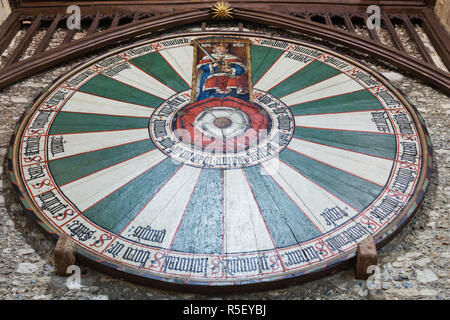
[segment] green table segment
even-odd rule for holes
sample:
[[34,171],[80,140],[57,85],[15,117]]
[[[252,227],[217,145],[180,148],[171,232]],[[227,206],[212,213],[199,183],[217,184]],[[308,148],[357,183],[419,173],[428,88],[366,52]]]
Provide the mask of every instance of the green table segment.
[[352,59],[313,45],[247,34],[208,34],[172,36],[134,44],[99,57],[73,70],[44,92],[32,106],[19,125],[11,150],[12,176],[27,210],[54,235],[65,233],[75,241],[79,253],[94,261],[143,281],[148,279],[185,286],[224,287],[258,283],[270,284],[289,278],[301,278],[317,271],[327,270],[354,257],[358,243],[371,235],[378,244],[401,228],[420,204],[429,178],[431,148],[427,143],[426,130],[414,108],[383,77]]

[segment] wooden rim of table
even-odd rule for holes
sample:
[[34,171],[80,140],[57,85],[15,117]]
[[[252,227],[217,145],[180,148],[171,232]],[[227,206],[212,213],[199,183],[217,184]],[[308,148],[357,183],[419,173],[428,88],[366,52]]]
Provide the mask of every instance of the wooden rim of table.
[[[248,36],[257,37],[297,44],[319,50],[351,63],[369,73],[376,78],[402,102],[412,117],[419,136],[422,149],[422,161],[420,171],[420,176],[407,204],[386,227],[374,236],[377,248],[383,247],[403,229],[412,217],[421,207],[430,180],[433,163],[431,141],[424,123],[416,108],[404,95],[401,91],[393,86],[386,78],[357,59],[309,42],[296,40],[278,36],[267,36],[263,34],[248,32],[218,32],[208,32],[208,35],[226,35],[243,37]],[[292,271],[284,274],[289,276],[273,280],[235,285],[209,285],[205,282],[201,284],[183,284],[167,282],[140,275],[125,268],[117,269],[117,264],[109,263],[107,258],[77,247],[77,255],[83,263],[88,264],[114,276],[122,276],[131,281],[164,289],[180,291],[207,293],[219,293],[242,292],[272,289],[305,282],[316,279],[348,266],[355,259],[356,247],[335,258],[319,263],[309,272]],[[205,32],[193,32],[191,33],[175,33],[160,37],[138,41],[130,45],[121,46],[76,66],[69,72],[57,78],[48,87],[41,91],[25,111],[20,120],[12,137],[10,147],[12,154],[9,163],[11,178],[17,182],[19,197],[27,203],[31,210],[24,206],[24,210],[32,213],[40,226],[55,239],[59,237],[58,231],[42,221],[46,221],[31,200],[25,188],[18,170],[18,150],[22,133],[31,116],[37,107],[47,96],[53,90],[65,80],[77,72],[107,57],[131,48],[154,42],[176,37],[191,36],[205,36]]]

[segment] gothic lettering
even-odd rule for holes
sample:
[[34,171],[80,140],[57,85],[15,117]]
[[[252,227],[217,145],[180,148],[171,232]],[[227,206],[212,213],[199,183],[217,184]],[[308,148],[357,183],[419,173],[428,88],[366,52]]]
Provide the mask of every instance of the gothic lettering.
[[404,113],[402,113],[394,115],[394,119],[398,125],[400,130],[401,134],[414,134],[414,132],[412,128],[412,124]]
[[89,70],[85,70],[80,74],[74,77],[74,78],[67,81],[68,84],[73,86],[77,86],[94,73],[93,71]]
[[51,111],[39,111],[30,128],[34,130],[43,129],[48,122],[49,120],[49,118],[52,113]]
[[168,135],[165,127],[166,125],[166,121],[164,120],[156,120],[152,123],[154,124],[154,129],[155,137],[158,138]]
[[28,182],[33,180],[45,177],[46,174],[44,172],[45,165],[43,165],[37,164],[39,165],[35,165],[27,167],[27,171],[29,176],[28,181],[27,179]]
[[332,226],[330,225],[336,226],[336,222],[348,216],[348,214],[342,209],[337,206],[331,208],[327,208],[320,214],[325,220],[327,225]]
[[122,71],[128,69],[130,69],[130,65],[126,62],[124,62],[105,71],[104,74],[108,76],[113,77],[120,73]]
[[372,112],[372,119],[371,119],[375,124],[377,127],[378,131],[387,133],[391,132],[387,121],[386,112],[382,111],[378,111],[380,112]]
[[66,142],[64,141],[62,136],[59,137],[51,137],[50,140],[50,149],[53,156],[60,153],[64,153],[64,148],[63,144]]
[[33,156],[39,154],[40,145],[40,141],[41,137],[29,137],[25,139],[25,151],[24,155],[27,157]]
[[370,234],[360,223],[356,223],[356,224],[341,232],[340,233],[325,240],[328,245],[333,251],[337,251],[341,252],[341,249],[352,242],[357,243],[358,240],[364,236]]
[[132,229],[131,232],[131,237],[137,238],[139,243],[142,240],[153,242],[162,243],[166,235],[166,231],[165,229],[159,230],[153,229],[149,226],[144,227],[140,226],[136,226],[138,227]]
[[97,63],[99,65],[103,67],[107,67],[120,61],[124,61],[123,60],[120,56],[114,56],[107,58]]
[[361,81],[369,87],[373,87],[378,85],[379,84],[378,81],[377,81],[369,75],[361,71],[357,71],[351,75],[353,76],[353,77]]
[[401,154],[401,161],[416,163],[418,155],[417,146],[415,142],[401,142],[402,148],[403,146],[403,151]]
[[286,52],[286,53],[285,57],[294,60],[299,61],[305,63],[307,63],[311,61],[312,59],[308,57],[301,55],[294,54],[290,52]]
[[297,46],[294,51],[297,52],[299,52],[313,57],[316,58],[320,57],[323,54],[317,50],[306,48],[307,47]]
[[279,116],[278,119],[279,122],[278,127],[279,130],[290,130],[291,126],[291,120],[289,116],[285,115],[286,116]]
[[402,205],[401,201],[393,197],[389,196],[387,196],[387,197],[383,199],[380,205],[374,207],[370,213],[375,218],[381,223],[383,223],[389,216],[393,215],[398,208]]
[[150,251],[142,249],[127,247],[127,248],[122,257],[125,260],[131,261],[137,263],[139,263],[139,268],[145,268],[145,266],[147,262],[150,257]]
[[195,258],[187,256],[183,257],[173,256],[167,255],[165,258],[165,262],[163,266],[163,272],[172,271],[172,270],[177,271],[193,273],[202,273],[206,276],[208,262],[208,258]]
[[405,193],[409,186],[409,184],[415,180],[414,173],[414,171],[409,169],[404,168],[400,168],[395,178],[394,182],[393,189],[400,192]]
[[61,202],[61,201],[56,195],[53,191],[48,191],[44,193],[37,196],[40,200],[42,202],[41,209],[50,212],[51,215],[55,214],[59,211],[68,207],[69,206],[65,204]]
[[105,252],[106,254],[110,254],[113,258],[116,258],[124,247],[125,246],[124,244],[120,242],[115,242],[117,243],[113,243]]
[[318,254],[315,248],[311,246],[307,246],[307,247],[303,249],[299,249],[287,252],[283,255],[285,256],[287,260],[284,264],[288,267],[295,265],[301,264],[306,262],[307,263],[315,259],[320,259]]
[[76,237],[81,241],[86,241],[92,238],[93,234],[97,231],[96,230],[92,230],[87,226],[81,222],[77,220],[75,220],[67,225],[67,228],[71,231],[70,236],[75,237]]

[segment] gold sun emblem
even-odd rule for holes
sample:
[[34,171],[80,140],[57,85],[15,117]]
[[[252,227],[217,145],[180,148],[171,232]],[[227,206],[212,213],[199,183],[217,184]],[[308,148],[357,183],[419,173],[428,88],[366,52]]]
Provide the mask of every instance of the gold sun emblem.
[[233,10],[228,2],[217,2],[217,3],[213,5],[212,12],[212,18],[217,19],[228,19],[232,18],[232,10]]

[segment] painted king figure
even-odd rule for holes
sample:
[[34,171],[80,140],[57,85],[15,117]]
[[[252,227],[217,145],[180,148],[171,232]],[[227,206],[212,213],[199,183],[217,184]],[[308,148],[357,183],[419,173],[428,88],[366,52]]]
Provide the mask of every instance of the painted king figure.
[[246,65],[242,63],[240,58],[234,55],[229,53],[229,43],[220,42],[213,44],[213,53],[202,58],[197,65],[197,73],[198,85],[197,90],[198,94],[195,100],[198,101],[212,97],[234,97],[249,101],[249,97],[247,69]]

